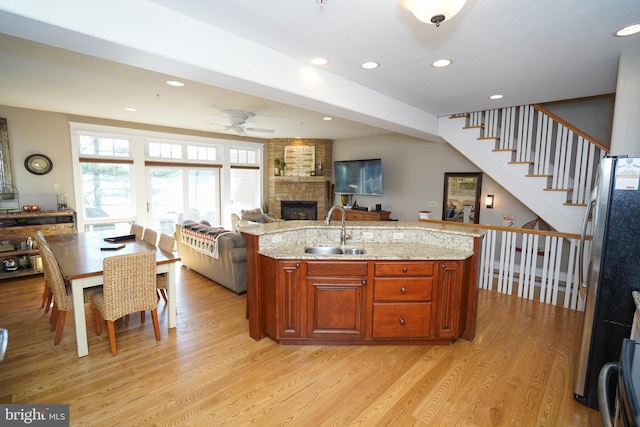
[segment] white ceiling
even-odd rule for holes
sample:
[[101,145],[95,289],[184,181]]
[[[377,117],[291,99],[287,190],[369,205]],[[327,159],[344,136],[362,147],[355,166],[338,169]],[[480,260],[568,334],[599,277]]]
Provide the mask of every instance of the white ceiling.
[[[274,129],[274,133],[251,133],[247,136],[266,138],[298,137],[339,139],[394,132],[437,141],[437,116],[514,105],[587,97],[615,92],[618,57],[622,50],[640,48],[640,34],[625,38],[611,36],[619,27],[640,22],[639,0],[521,0],[469,0],[459,15],[437,27],[419,22],[395,0],[329,0],[322,8],[313,0],[239,0],[227,1],[189,0],[113,0],[107,3],[66,0],[51,8],[47,0],[24,2],[0,0],[0,104],[207,131],[221,132],[228,123],[219,113],[226,109],[249,110],[257,115],[248,121],[252,127]],[[445,69],[432,68],[431,61],[449,57],[454,63]],[[318,56],[329,58],[328,66],[308,67],[309,59]],[[380,62],[380,69],[366,71],[359,64],[369,60]],[[187,82],[184,88],[172,88],[163,83],[170,78]],[[497,93],[505,95],[501,101],[489,101],[488,96]],[[126,106],[138,108],[134,113],[123,110]],[[322,121],[324,115],[335,117],[333,121]]]

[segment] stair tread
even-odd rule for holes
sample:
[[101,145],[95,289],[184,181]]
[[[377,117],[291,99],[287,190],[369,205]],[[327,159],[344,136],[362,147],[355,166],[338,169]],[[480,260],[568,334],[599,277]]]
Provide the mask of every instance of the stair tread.
[[549,188],[545,188],[542,190],[547,191],[552,191],[565,192],[569,192],[574,190],[571,188],[559,189]]

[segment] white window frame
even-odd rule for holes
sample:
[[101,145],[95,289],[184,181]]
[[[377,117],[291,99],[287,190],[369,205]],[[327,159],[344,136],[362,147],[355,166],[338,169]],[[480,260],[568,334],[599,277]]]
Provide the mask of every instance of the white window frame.
[[[229,149],[249,150],[256,152],[256,164],[232,163],[236,166],[257,166],[260,170],[260,198],[263,199],[263,184],[264,168],[263,164],[264,148],[264,143],[239,141],[154,131],[98,125],[74,122],[69,122],[71,139],[74,192],[79,232],[83,230],[88,222],[84,217],[84,204],[82,192],[82,177],[79,158],[100,160],[113,159],[113,157],[80,155],[79,135],[84,134],[126,139],[130,141],[130,156],[133,163],[131,178],[133,183],[131,187],[135,213],[132,217],[122,218],[109,222],[121,222],[138,223],[144,226],[150,223],[150,218],[147,214],[147,196],[141,196],[147,194],[148,184],[146,177],[146,162],[163,163],[177,163],[209,165],[214,164],[220,165],[220,217],[225,227],[231,227],[231,211],[230,204],[226,201],[230,200],[230,172],[232,165],[229,160]],[[184,150],[185,160],[167,159],[148,156],[148,142],[175,143],[183,145],[193,145],[216,146],[217,161],[186,160],[186,148]]]

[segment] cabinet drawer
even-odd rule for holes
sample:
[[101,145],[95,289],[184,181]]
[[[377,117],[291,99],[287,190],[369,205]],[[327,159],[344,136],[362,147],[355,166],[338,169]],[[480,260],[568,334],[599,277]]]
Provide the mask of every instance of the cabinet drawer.
[[73,223],[61,223],[59,224],[53,224],[41,225],[35,228],[40,229],[45,236],[49,235],[62,234],[68,234],[73,233],[73,229],[74,225]]
[[384,338],[401,338],[428,337],[430,333],[429,334],[431,303],[374,303],[373,308],[373,337]]
[[432,297],[433,278],[376,278],[374,281],[374,300],[379,301],[430,301]]
[[332,276],[336,277],[345,276],[367,276],[368,262],[354,262],[352,261],[344,262],[307,261],[307,276]]
[[434,262],[375,262],[374,271],[375,276],[429,276],[433,275],[434,269]]

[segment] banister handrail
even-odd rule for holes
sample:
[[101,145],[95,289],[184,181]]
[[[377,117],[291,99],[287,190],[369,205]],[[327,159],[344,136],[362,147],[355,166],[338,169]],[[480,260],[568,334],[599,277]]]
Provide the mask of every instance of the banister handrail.
[[541,112],[572,131],[577,135],[581,136],[592,143],[599,148],[607,153],[610,153],[610,148],[605,145],[600,141],[592,136],[574,126],[542,106],[538,104],[532,104],[532,107],[536,110]]
[[[420,219],[419,222],[428,222],[460,226],[472,228],[489,229],[499,231],[503,231],[521,233],[542,235],[544,236],[557,237],[569,239],[580,239],[580,234],[551,231],[543,230],[512,227],[483,224],[474,224],[457,222],[428,219],[430,220]],[[590,240],[592,236],[589,235],[585,237]]]

